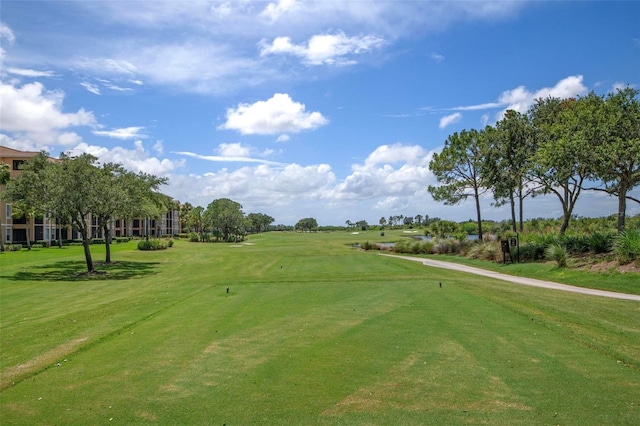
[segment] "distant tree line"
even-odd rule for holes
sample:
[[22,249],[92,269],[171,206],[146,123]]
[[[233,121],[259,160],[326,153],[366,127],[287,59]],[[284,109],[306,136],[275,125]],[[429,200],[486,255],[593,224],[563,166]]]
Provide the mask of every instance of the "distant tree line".
[[553,194],[561,204],[563,213],[559,234],[565,234],[581,191],[590,190],[604,192],[618,199],[617,232],[625,231],[627,200],[640,203],[638,199],[629,196],[629,192],[640,184],[640,103],[637,89],[627,87],[605,97],[591,93],[582,97],[566,99],[551,97],[540,99],[525,113],[509,110],[495,126],[488,126],[481,130],[464,130],[449,136],[441,153],[435,154],[429,166],[439,183],[428,188],[434,199],[451,206],[471,198],[475,203],[479,238],[483,234],[480,202],[483,194],[492,193],[495,205],[510,205],[512,230],[523,229],[523,200],[542,194]]
[[240,241],[249,233],[259,233],[268,230],[275,219],[267,214],[255,213],[244,214],[242,205],[227,198],[221,198],[213,201],[205,208],[199,206],[195,207],[189,203],[181,205],[181,225],[183,232],[191,233],[197,235],[197,241],[208,241],[212,239],[225,242]]

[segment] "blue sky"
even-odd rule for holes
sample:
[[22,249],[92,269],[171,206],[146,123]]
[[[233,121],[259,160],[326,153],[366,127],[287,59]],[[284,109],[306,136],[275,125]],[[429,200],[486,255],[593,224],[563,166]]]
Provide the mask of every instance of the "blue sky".
[[[536,97],[584,95],[593,90],[602,96],[623,85],[640,86],[640,2],[569,1],[535,2],[321,1],[282,0],[270,2],[132,1],[3,1],[0,7],[0,144],[22,150],[47,150],[50,154],[90,152],[103,161],[117,161],[132,169],[170,178],[162,191],[178,200],[205,207],[214,199],[226,197],[243,204],[245,213],[260,212],[274,216],[276,223],[293,224],[303,217],[315,217],[322,226],[362,220],[377,224],[380,217],[425,215],[461,221],[476,217],[472,200],[453,207],[434,202],[425,188],[436,181],[427,164],[452,132],[493,124],[508,107],[525,112]],[[616,212],[616,201],[600,194],[585,193],[578,202],[577,215],[600,216]],[[561,217],[561,207],[556,198],[540,197],[525,202],[525,217]],[[483,200],[483,216],[488,219],[508,219],[508,209],[492,207],[490,197]],[[629,214],[640,214],[640,206],[629,204]]]

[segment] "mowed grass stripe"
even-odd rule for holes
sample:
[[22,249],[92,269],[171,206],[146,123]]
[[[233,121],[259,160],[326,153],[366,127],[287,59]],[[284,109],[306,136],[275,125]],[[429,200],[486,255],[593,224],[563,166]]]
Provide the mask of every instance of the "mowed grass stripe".
[[[259,235],[252,246],[178,244],[173,249],[158,253],[120,252],[119,259],[157,263],[156,273],[125,281],[56,282],[73,294],[79,285],[95,285],[94,292],[77,291],[86,311],[104,295],[114,315],[90,319],[78,333],[103,332],[100,343],[65,354],[67,361],[3,391],[0,419],[8,424],[78,424],[115,422],[145,424],[358,424],[493,423],[632,424],[637,419],[640,376],[634,362],[618,362],[617,351],[634,361],[637,306],[620,300],[600,303],[601,299],[512,286],[487,279],[427,268],[417,264],[354,251],[336,236]],[[31,291],[24,297],[56,314],[55,304]],[[8,351],[18,358],[31,356],[18,340]],[[9,283],[18,298],[23,281]],[[59,332],[58,343],[76,336]],[[614,350],[609,347],[626,340],[626,346]],[[82,310],[72,303],[71,315]],[[55,326],[47,330],[55,341]],[[604,321],[598,317],[616,313]],[[607,339],[612,329],[616,340]],[[33,337],[40,338],[34,325]],[[575,316],[581,310],[589,315]]]

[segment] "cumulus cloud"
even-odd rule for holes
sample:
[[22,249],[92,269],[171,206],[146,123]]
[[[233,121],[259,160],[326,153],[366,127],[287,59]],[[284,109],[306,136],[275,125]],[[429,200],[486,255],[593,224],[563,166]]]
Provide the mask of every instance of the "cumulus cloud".
[[327,34],[315,35],[309,39],[306,45],[302,44],[292,44],[290,37],[277,37],[270,44],[264,40],[260,43],[261,50],[260,55],[264,56],[272,54],[289,54],[301,58],[306,64],[313,65],[349,65],[357,62],[351,58],[355,55],[362,54],[382,46],[386,43],[382,38],[370,35],[364,36],[356,36],[350,37],[340,32],[335,34]]
[[307,112],[304,104],[293,101],[288,94],[277,93],[266,101],[259,101],[252,104],[240,104],[235,108],[228,108],[226,114],[226,122],[217,129],[236,130],[243,134],[256,134],[265,135],[281,133],[295,133],[305,130],[313,130],[328,123],[327,119],[319,112]]
[[218,146],[218,151],[219,155],[229,157],[247,157],[250,155],[251,151],[250,147],[242,145],[241,143],[223,143]]
[[93,131],[92,133],[97,136],[103,136],[111,138],[126,140],[133,139],[140,139],[148,137],[143,133],[144,127],[128,127],[124,128],[119,128],[113,129],[106,131]]
[[[500,109],[495,118],[497,120],[501,119],[505,112],[510,109],[524,113],[532,106],[537,99],[549,97],[554,97],[563,99],[573,97],[585,95],[588,91],[587,87],[583,84],[583,76],[581,75],[567,77],[559,81],[553,87],[546,87],[533,91],[529,90],[524,86],[519,86],[513,89],[503,91],[499,96],[497,101],[473,105],[455,107],[446,109],[450,111],[476,111],[492,109]],[[460,120],[461,114],[453,114],[442,118],[439,125],[441,129]]]
[[393,145],[383,145],[376,148],[365,160],[362,164],[352,164],[352,173],[336,186],[330,195],[333,200],[358,200],[389,197],[413,197],[417,193],[424,190],[433,176],[429,169],[428,164],[432,157],[432,153],[417,145],[410,146],[397,143]]
[[462,119],[462,114],[458,112],[456,112],[456,113],[445,116],[440,119],[439,126],[440,129],[443,129],[448,126],[452,124],[454,124],[458,122]]
[[158,176],[165,176],[170,172],[180,168],[184,166],[184,160],[173,161],[168,159],[162,159],[152,156],[149,151],[145,149],[142,141],[135,141],[133,149],[129,149],[122,147],[109,148],[81,143],[72,149],[67,151],[69,155],[74,156],[86,153],[96,156],[101,163],[111,162],[120,163],[127,169],[136,172],[142,172],[152,174]]
[[41,83],[35,82],[19,86],[15,86],[10,84],[0,83],[0,99],[2,99],[2,127],[4,131],[14,133],[14,137],[20,137],[29,139],[36,145],[43,146],[49,144],[68,144],[68,128],[82,126],[95,126],[97,123],[93,113],[80,109],[75,112],[68,113],[61,111],[64,98],[64,92],[57,90],[47,91]]
[[444,56],[436,52],[432,52],[434,53],[431,53],[431,59],[438,63],[442,62],[445,59]]

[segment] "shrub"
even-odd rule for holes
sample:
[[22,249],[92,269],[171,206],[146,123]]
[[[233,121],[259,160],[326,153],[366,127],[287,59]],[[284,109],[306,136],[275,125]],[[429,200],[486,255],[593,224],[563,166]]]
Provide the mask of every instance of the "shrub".
[[545,257],[550,260],[557,261],[558,267],[563,268],[567,266],[568,253],[565,247],[564,247],[559,244],[552,244],[546,248],[545,253]]
[[609,252],[612,248],[614,243],[614,234],[607,232],[603,233],[595,231],[591,234],[588,241],[589,247],[592,252],[596,254],[605,253]]
[[174,240],[173,239],[169,239],[167,243],[167,244],[169,248],[173,247],[174,243]]
[[365,241],[360,247],[365,251],[377,249],[377,246],[373,243],[369,241]]
[[129,242],[130,240],[130,238],[128,237],[116,237],[115,239],[116,243],[120,243]]
[[534,261],[544,258],[544,253],[545,247],[532,242],[528,242],[520,245],[520,261]]
[[469,249],[467,253],[467,257],[474,259],[488,260],[492,261],[496,261],[500,260],[501,248],[497,242],[478,242]]
[[105,244],[105,239],[103,238],[92,238],[91,240],[91,244]]
[[572,235],[565,235],[559,239],[559,243],[570,253],[587,253],[590,249],[590,237],[584,234],[574,234]]
[[148,251],[159,250],[163,250],[167,248],[167,242],[155,239],[151,239],[149,240],[142,240],[138,242],[137,246],[139,250]]
[[623,232],[615,237],[614,246],[614,251],[620,263],[629,263],[640,258],[640,231],[634,230],[628,230],[630,231]]
[[189,241],[192,242],[199,242],[200,240],[199,235],[197,233],[193,232],[192,231],[189,235]]
[[45,248],[46,246],[42,244],[36,243],[38,244],[32,244],[31,247],[32,249],[37,248]]
[[22,245],[23,244],[6,244],[5,246],[7,251],[19,251],[23,248]]

